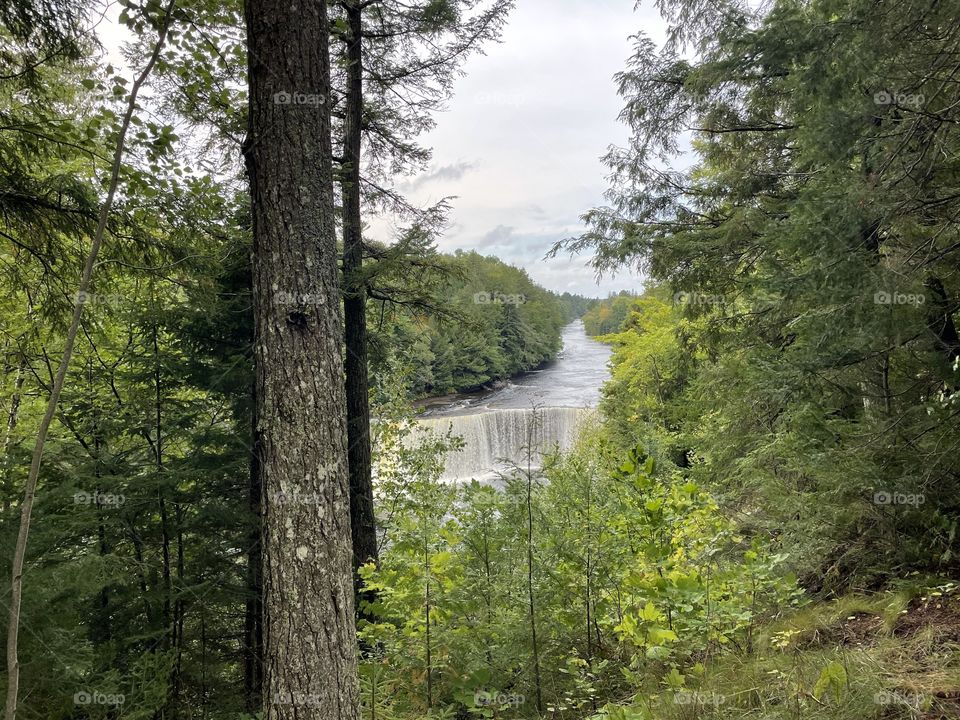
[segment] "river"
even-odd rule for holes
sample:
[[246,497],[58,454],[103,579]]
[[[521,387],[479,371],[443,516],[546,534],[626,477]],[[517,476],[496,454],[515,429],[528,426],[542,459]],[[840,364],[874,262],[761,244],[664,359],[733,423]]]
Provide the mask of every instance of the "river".
[[577,320],[565,327],[562,332],[563,348],[555,361],[536,371],[529,372],[493,391],[450,397],[441,405],[433,404],[421,417],[420,424],[429,432],[445,433],[449,429],[464,439],[464,449],[448,454],[443,479],[457,481],[473,478],[487,479],[514,464],[525,465],[529,446],[534,464],[543,451],[557,447],[567,449],[572,445],[583,422],[591,416],[600,399],[601,387],[609,376],[608,363],[612,349],[586,336],[582,321]]

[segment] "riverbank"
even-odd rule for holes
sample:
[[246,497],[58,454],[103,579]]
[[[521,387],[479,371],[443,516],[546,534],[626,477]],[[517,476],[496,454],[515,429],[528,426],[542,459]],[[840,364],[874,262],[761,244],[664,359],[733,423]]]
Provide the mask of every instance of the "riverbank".
[[554,407],[589,408],[598,406],[603,385],[609,378],[608,363],[612,353],[612,347],[586,336],[582,320],[578,319],[564,326],[561,333],[562,347],[555,358],[532,370],[521,373],[509,380],[479,391],[449,394],[419,400],[413,405],[427,417],[468,414],[503,409],[529,409],[533,407]]
[[582,321],[576,320],[562,328],[563,346],[556,359],[535,370],[520,374],[511,380],[471,393],[455,393],[421,400],[414,406],[421,411],[419,423],[425,431],[438,436],[451,435],[463,439],[463,446],[447,454],[443,475],[444,480],[458,481],[474,478],[485,478],[529,458],[525,454],[529,448],[538,463],[543,452],[556,448],[566,450],[572,447],[585,420],[599,403],[602,387],[609,377],[607,364],[611,354],[611,348],[586,336]]
[[530,376],[547,368],[556,362],[556,357],[544,362],[538,367],[518,373],[508,378],[500,379],[474,387],[440,395],[428,396],[414,400],[411,405],[419,413],[429,415],[433,411],[441,411],[454,407],[465,407],[482,401],[507,388],[511,385],[522,381]]

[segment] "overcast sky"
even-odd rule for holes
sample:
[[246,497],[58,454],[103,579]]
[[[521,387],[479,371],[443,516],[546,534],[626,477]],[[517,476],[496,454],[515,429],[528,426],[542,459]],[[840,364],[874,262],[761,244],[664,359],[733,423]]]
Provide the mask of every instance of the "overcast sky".
[[[486,45],[486,54],[471,57],[465,65],[466,76],[457,80],[455,94],[446,111],[437,116],[437,128],[421,140],[435,151],[431,169],[419,177],[405,180],[401,188],[416,203],[425,204],[454,195],[451,224],[439,244],[440,251],[477,250],[526,269],[536,282],[550,289],[600,297],[622,289],[639,290],[641,279],[626,272],[597,281],[586,256],[543,259],[555,242],[584,231],[579,218],[587,209],[604,203],[607,170],[600,159],[610,144],[624,144],[628,131],[616,118],[622,106],[613,78],[631,54],[630,36],[641,30],[660,44],[666,28],[651,0],[645,0],[635,12],[633,0],[516,0],[516,7],[509,17],[500,43]],[[107,20],[97,28],[114,64],[125,65],[118,51],[125,34],[115,21],[119,6],[114,0],[104,0]],[[369,225],[373,235],[389,239],[389,226],[375,220]]]
[[488,45],[486,54],[469,59],[448,110],[437,117],[437,128],[423,140],[435,150],[432,169],[404,186],[416,201],[427,202],[455,194],[450,227],[440,243],[440,250],[473,249],[525,268],[539,284],[556,291],[569,291],[595,296],[622,289],[638,289],[639,279],[626,273],[596,283],[593,270],[584,266],[588,257],[542,259],[555,241],[581,233],[580,214],[603,202],[607,170],[599,160],[611,143],[623,144],[628,130],[615,119],[622,106],[612,76],[623,68],[631,50],[630,35],[642,30],[659,44],[666,26],[649,0],[634,13],[632,0],[517,0],[517,6],[510,16],[500,44]]

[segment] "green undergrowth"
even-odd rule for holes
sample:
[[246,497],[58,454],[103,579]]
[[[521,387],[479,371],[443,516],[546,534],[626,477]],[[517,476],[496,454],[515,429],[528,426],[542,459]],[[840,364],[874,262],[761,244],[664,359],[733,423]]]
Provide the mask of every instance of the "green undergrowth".
[[603,707],[595,717],[623,720],[764,719],[871,720],[960,718],[960,594],[955,583],[943,579],[930,581],[914,580],[871,595],[850,595],[828,602],[814,602],[761,628],[751,648],[717,657],[705,657],[691,668],[679,669],[660,679],[653,679],[631,699]]

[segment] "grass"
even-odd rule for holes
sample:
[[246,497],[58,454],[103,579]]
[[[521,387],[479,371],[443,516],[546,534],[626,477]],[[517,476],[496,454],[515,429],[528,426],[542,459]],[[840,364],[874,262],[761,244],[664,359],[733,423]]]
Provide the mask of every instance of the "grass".
[[701,673],[685,670],[685,688],[678,693],[661,689],[639,695],[632,706],[607,710],[611,720],[808,720],[931,720],[960,717],[960,587],[948,581],[916,581],[883,593],[847,596],[827,603],[813,603],[762,628],[751,652],[724,656],[705,662]]

